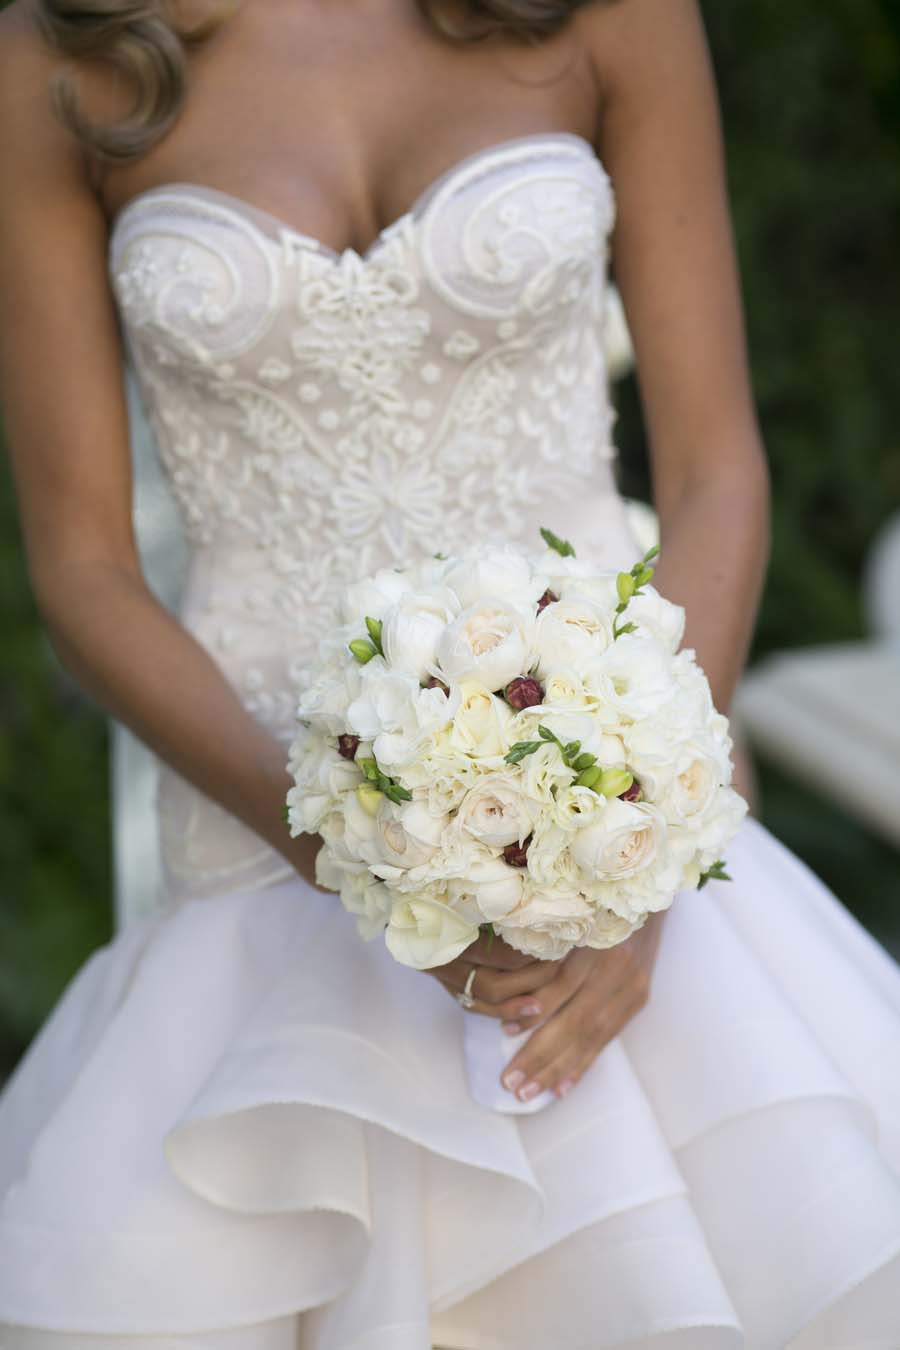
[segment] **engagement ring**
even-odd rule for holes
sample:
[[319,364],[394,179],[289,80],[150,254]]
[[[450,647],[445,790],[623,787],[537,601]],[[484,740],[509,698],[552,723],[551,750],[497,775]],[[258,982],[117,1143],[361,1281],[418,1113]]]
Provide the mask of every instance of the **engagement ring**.
[[470,1009],[474,1006],[475,1000],[472,994],[472,988],[477,971],[477,967],[473,965],[468,976],[463,990],[454,994],[457,1000],[463,1008]]

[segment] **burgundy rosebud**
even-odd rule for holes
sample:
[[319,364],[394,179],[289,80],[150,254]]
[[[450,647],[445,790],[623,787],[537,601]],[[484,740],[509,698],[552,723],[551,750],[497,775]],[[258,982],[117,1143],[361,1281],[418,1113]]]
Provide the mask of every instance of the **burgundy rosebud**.
[[443,690],[445,696],[449,697],[450,690],[446,684],[435,676],[431,676],[425,682],[423,687],[428,689],[439,688]]
[[628,802],[639,802],[642,798],[642,791],[640,783],[635,779],[630,787],[624,792],[619,795],[621,799]]
[[506,846],[503,851],[503,856],[504,860],[508,865],[516,867],[525,867],[527,864],[527,852],[533,835],[529,835],[520,846],[516,841]]
[[519,711],[543,703],[544,689],[538,681],[530,677],[516,677],[505,687],[504,694],[507,702],[515,709]]
[[539,613],[551,603],[557,602],[559,597],[549,589],[546,589],[537,602],[537,612]]
[[360,741],[358,736],[351,734],[343,734],[338,737],[338,750],[340,755],[346,759],[350,760],[354,760]]

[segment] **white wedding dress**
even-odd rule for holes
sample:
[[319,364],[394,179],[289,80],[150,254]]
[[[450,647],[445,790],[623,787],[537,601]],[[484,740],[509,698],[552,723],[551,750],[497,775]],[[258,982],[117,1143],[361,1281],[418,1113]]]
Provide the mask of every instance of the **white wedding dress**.
[[[734,879],[679,898],[666,920],[649,1004],[605,1050],[573,1094],[530,1117],[505,1116],[473,1105],[464,1075],[461,1010],[434,979],[392,962],[380,941],[365,945],[337,898],[305,885],[261,841],[174,775],[162,771],[159,802],[170,899],[163,913],[131,923],[74,977],[0,1099],[0,1346],[16,1350],[427,1350],[432,1344],[464,1350],[897,1350],[900,1345],[900,982],[899,969],[799,861],[750,820],[727,855]],[[571,538],[581,556],[615,567],[637,556],[613,475],[612,418],[601,340],[613,190],[589,143],[568,132],[519,136],[470,155],[448,170],[362,254],[336,251],[221,190],[180,182],[143,192],[118,215],[108,258],[127,347],[192,544],[181,618],[219,664],[251,712],[288,743],[295,693],[342,581],[393,561],[498,536],[535,544],[540,524]]]

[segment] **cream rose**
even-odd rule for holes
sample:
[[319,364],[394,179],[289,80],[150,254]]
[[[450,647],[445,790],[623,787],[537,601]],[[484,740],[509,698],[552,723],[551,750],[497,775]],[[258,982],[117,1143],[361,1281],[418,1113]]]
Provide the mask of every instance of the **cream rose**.
[[612,626],[607,614],[596,604],[584,597],[575,596],[569,599],[548,604],[538,616],[535,625],[535,644],[537,649],[539,674],[543,675],[562,665],[580,669],[596,660],[607,648],[612,640]]
[[391,909],[389,921],[385,930],[385,939],[388,950],[397,961],[420,970],[428,969],[451,962],[478,937],[478,926],[469,922],[448,905],[428,896],[395,896]]
[[376,831],[384,861],[394,867],[409,868],[420,866],[430,860],[439,850],[443,833],[449,819],[448,815],[433,815],[423,802],[396,803],[383,796],[375,818]]
[[444,631],[438,643],[437,658],[440,669],[453,681],[476,680],[492,692],[502,689],[513,679],[526,673],[531,663],[531,624],[522,613],[511,605],[500,601],[484,601],[467,607]]
[[466,680],[458,687],[459,703],[449,730],[448,742],[454,750],[481,757],[503,756],[510,747],[510,730],[514,715],[506,703],[492,694],[485,685],[475,681]]
[[622,879],[650,866],[656,858],[665,839],[666,825],[664,817],[658,809],[646,803],[630,803],[614,797],[607,802],[599,818],[574,834],[570,846],[571,853],[579,867],[589,878]]
[[451,878],[448,884],[448,897],[450,902],[458,911],[468,915],[480,914],[482,920],[492,922],[509,914],[521,901],[524,888],[524,880],[521,870],[509,866],[498,858],[481,858],[470,863],[465,878]]
[[500,848],[515,842],[521,843],[531,831],[533,822],[529,804],[511,775],[489,775],[473,787],[462,800],[456,816],[458,826],[489,847]]
[[553,890],[542,887],[534,889],[525,902],[494,927],[499,935],[516,950],[541,960],[552,961],[562,959],[576,946],[583,945],[586,936],[590,931],[593,919],[593,909],[583,896],[568,890]]

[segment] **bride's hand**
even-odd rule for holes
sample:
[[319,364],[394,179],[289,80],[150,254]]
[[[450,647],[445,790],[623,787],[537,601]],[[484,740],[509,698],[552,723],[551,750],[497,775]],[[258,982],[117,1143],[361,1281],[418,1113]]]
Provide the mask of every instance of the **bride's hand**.
[[577,1083],[602,1050],[647,1003],[664,914],[652,914],[641,929],[623,943],[607,950],[575,949],[559,964],[556,977],[542,986],[540,1000],[544,1012],[533,1017],[517,1016],[510,1031],[525,1030],[540,1024],[503,1072],[502,1085],[525,1102],[547,1088],[562,1097]]
[[482,935],[455,960],[424,972],[433,976],[454,996],[463,991],[474,967],[477,971],[469,989],[474,1002],[470,1010],[507,1020],[530,1018],[537,1021],[546,1009],[538,992],[553,983],[560,973],[563,962],[540,961],[516,951],[501,938]]

